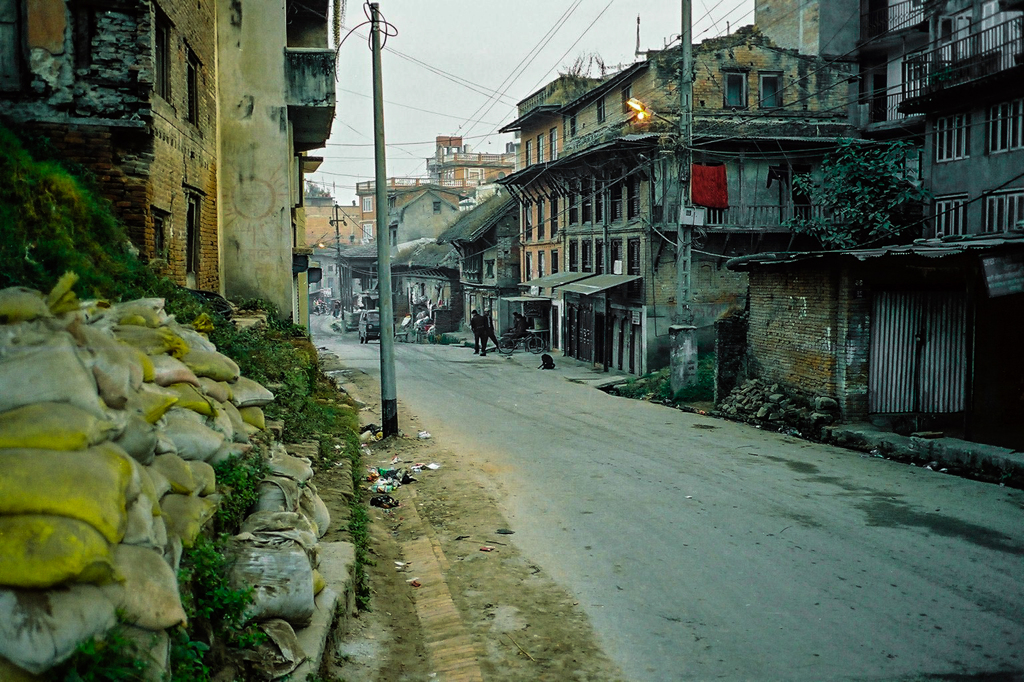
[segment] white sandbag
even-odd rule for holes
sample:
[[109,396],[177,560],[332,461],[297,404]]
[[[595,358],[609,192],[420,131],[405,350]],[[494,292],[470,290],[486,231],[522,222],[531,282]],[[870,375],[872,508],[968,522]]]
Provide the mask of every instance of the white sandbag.
[[237,587],[253,588],[253,604],[246,610],[246,617],[260,621],[279,617],[294,625],[303,626],[308,624],[315,610],[312,569],[306,554],[300,547],[262,548],[235,542],[235,562],[231,570],[231,583]]
[[198,377],[200,385],[206,395],[219,403],[227,402],[230,400],[231,392],[226,382],[216,381],[207,377]]
[[170,637],[167,631],[154,631],[122,624],[120,629],[125,638],[134,645],[138,658],[146,663],[146,669],[138,682],[163,682],[169,678],[170,654]]
[[199,461],[188,461],[187,463],[192,471],[193,478],[197,486],[197,494],[204,496],[216,493],[216,476],[213,467],[205,462]]
[[67,403],[44,402],[20,407],[0,414],[0,449],[11,448],[31,448],[53,450],[81,450],[106,440],[115,432],[116,426],[111,420],[98,418],[93,413]]
[[313,477],[310,460],[293,456],[288,453],[281,444],[274,444],[265,460],[271,473],[293,479],[301,483],[307,481]]
[[278,679],[292,673],[307,657],[291,625],[287,621],[280,619],[271,619],[260,624],[260,630],[266,634],[268,639],[258,648],[261,662],[271,674],[273,679]]
[[124,580],[103,588],[109,599],[115,603],[122,617],[127,623],[150,630],[161,630],[185,623],[187,619],[182,606],[175,574],[159,552],[148,548],[119,545],[113,551],[115,567]]
[[159,509],[158,503],[146,494],[142,494],[135,501],[128,505],[127,514],[128,519],[126,531],[121,543],[127,545],[154,548],[162,547],[156,528],[156,522],[161,517],[154,515],[154,504]]
[[115,606],[100,587],[82,585],[41,591],[0,588],[0,613],[5,614],[0,620],[0,655],[29,672],[40,674],[68,658],[75,650],[79,643],[109,630],[116,623]]
[[214,406],[215,410],[214,416],[206,419],[206,425],[223,436],[227,441],[237,442],[234,436],[235,432],[234,425],[229,414],[222,407],[223,404],[218,403]]
[[181,538],[172,534],[168,534],[167,541],[163,551],[163,558],[176,574],[180,569],[180,564],[184,548]]
[[[223,411],[231,422],[233,435],[232,440],[236,443],[248,443],[250,439],[247,433],[245,422],[239,410],[231,402],[223,402],[218,404],[218,409]],[[258,410],[261,408],[244,408],[251,410]]]
[[[171,484],[167,477],[156,467],[151,464],[144,467],[149,478],[153,485],[155,493],[155,499],[159,500],[166,494],[171,491]],[[154,464],[156,460],[154,457]]]
[[330,513],[325,504],[316,491],[315,487],[310,484],[308,484],[301,489],[300,506],[300,512],[304,515],[313,523],[316,528],[318,537],[323,537],[326,533],[330,524]]
[[263,512],[251,513],[243,523],[236,539],[243,539],[253,545],[263,547],[279,547],[291,545],[297,545],[306,552],[312,567],[319,564],[319,544],[316,531],[311,522],[301,514],[289,512]]
[[154,328],[163,325],[168,317],[164,310],[165,301],[161,298],[141,298],[111,305],[106,315],[114,320],[117,324],[143,326]]
[[0,413],[27,405],[43,402],[69,403],[82,409],[101,419],[105,417],[104,406],[99,397],[96,381],[70,336],[66,333],[50,334],[47,344],[13,349],[9,346],[0,349],[0,386],[18,388],[0,391]]
[[299,508],[300,490],[297,482],[289,478],[277,476],[268,476],[259,484],[259,497],[253,511],[296,512]]
[[197,387],[201,386],[199,379],[192,370],[181,361],[169,355],[162,354],[149,356],[154,368],[154,383],[166,387],[178,383],[188,383]]
[[168,436],[158,429],[157,432],[157,441],[155,449],[155,455],[168,454],[177,454],[177,449],[172,440]]
[[121,433],[113,442],[119,446],[129,455],[141,464],[146,465],[151,463],[155,455],[159,437],[158,429],[145,420],[142,416],[136,413],[129,413],[126,418],[124,427]]
[[150,356],[166,353],[181,359],[189,350],[188,344],[179,336],[166,326],[152,328],[129,325],[114,325],[112,329],[114,335],[120,342],[137,349]]
[[239,377],[237,381],[230,384],[232,392],[232,401],[238,408],[253,406],[261,407],[274,401],[274,394],[257,382],[245,377]]
[[166,324],[173,332],[186,341],[190,348],[207,351],[217,351],[216,346],[206,337],[191,327],[179,323],[175,321],[170,321]]
[[225,441],[225,437],[202,423],[197,422],[188,414],[188,410],[173,408],[164,417],[162,432],[174,443],[179,457],[186,460],[207,461],[214,455]]
[[9,287],[0,290],[0,325],[5,325],[34,320],[41,317],[50,317],[51,313],[47,305],[45,296],[39,291],[25,287]]
[[238,443],[225,441],[215,454],[207,461],[212,465],[216,465],[234,458],[241,457],[251,451],[253,445],[242,443]]
[[219,381],[233,382],[239,378],[240,372],[238,365],[232,360],[219,352],[193,349],[181,359],[197,376],[210,378]]

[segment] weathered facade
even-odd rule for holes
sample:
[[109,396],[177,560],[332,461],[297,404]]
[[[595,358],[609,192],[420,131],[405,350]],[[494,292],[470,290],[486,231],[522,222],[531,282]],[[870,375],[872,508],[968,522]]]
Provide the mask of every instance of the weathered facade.
[[0,70],[0,117],[15,129],[47,138],[60,157],[80,164],[93,173],[103,196],[108,199],[127,228],[132,242],[152,267],[182,285],[213,291],[221,290],[218,219],[217,66],[214,25],[216,8],[211,3],[110,1],[102,6],[61,0],[40,0],[23,4],[7,0],[1,3]]
[[470,188],[489,183],[501,178],[514,171],[516,161],[514,150],[507,149],[505,153],[498,154],[490,153],[472,152],[461,136],[436,136],[435,155],[426,159],[428,176],[431,182],[443,187]]
[[[423,178],[392,177],[387,179],[388,208],[387,212],[392,246],[424,236],[436,237],[449,225],[458,211],[459,203],[465,194],[464,188],[469,186],[462,181],[449,183],[448,187],[443,187]],[[377,237],[377,224],[379,213],[376,201],[376,181],[357,182],[356,191],[360,214],[361,244],[371,244]],[[405,219],[405,207],[414,203],[420,204],[411,211],[416,214],[416,220]],[[426,195],[426,203],[421,202]]]

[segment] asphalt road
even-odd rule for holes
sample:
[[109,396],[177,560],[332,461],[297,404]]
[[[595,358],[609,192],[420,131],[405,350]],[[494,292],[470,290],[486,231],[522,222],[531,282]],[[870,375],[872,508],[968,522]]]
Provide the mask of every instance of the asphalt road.
[[[465,348],[396,344],[397,392],[427,428],[453,448],[476,454],[489,473],[520,548],[580,600],[606,651],[632,680],[1024,680],[1024,492],[976,482],[642,402],[614,397],[566,379],[594,377],[584,369],[563,361],[555,372],[536,371],[536,355],[507,360],[495,353],[481,359]],[[353,332],[343,336],[326,332],[322,317],[313,324],[317,345],[330,347],[350,366],[379,374],[379,344],[359,345]]]

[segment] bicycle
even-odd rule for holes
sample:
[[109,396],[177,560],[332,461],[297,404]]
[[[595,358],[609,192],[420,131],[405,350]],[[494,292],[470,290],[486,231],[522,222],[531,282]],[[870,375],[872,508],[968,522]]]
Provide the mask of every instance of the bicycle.
[[522,348],[534,354],[541,354],[545,349],[545,344],[541,336],[531,330],[527,330],[524,336],[514,337],[508,334],[504,335],[499,339],[498,350],[502,355],[510,355],[518,348]]

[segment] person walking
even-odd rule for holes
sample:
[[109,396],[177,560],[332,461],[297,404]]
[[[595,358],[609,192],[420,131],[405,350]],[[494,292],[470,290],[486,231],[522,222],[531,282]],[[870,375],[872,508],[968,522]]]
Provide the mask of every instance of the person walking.
[[486,323],[486,337],[483,344],[486,346],[488,340],[493,341],[495,351],[499,350],[499,344],[495,334],[495,331],[491,311],[487,311],[484,316]]
[[478,354],[482,357],[486,356],[487,336],[487,323],[485,318],[474,309],[471,314],[470,326],[474,336],[474,354]]

